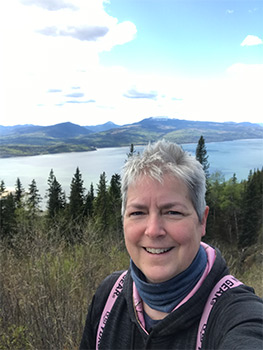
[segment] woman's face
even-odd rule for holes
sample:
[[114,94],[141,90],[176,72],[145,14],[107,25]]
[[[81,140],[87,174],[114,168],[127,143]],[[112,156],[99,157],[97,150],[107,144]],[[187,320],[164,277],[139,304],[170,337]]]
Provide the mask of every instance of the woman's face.
[[125,241],[128,252],[134,263],[144,274],[148,280],[153,283],[158,283],[166,281],[177,275],[189,267],[196,255],[200,245],[201,237],[205,235],[206,220],[208,213],[208,207],[206,207],[202,223],[199,222],[197,214],[190,199],[186,185],[180,180],[168,175],[166,175],[161,183],[146,176],[142,176],[133,184],[128,187],[126,209],[124,215],[124,229]]

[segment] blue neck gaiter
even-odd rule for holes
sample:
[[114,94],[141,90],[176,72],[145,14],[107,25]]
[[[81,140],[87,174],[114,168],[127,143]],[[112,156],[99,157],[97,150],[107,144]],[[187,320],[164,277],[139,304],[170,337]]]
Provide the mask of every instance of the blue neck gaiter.
[[135,284],[139,294],[143,301],[153,309],[168,313],[172,311],[190,292],[201,277],[205,269],[207,262],[207,256],[204,248],[200,245],[199,251],[190,266],[186,270],[169,280],[161,283],[148,283],[144,275],[131,260],[130,264],[131,276]]

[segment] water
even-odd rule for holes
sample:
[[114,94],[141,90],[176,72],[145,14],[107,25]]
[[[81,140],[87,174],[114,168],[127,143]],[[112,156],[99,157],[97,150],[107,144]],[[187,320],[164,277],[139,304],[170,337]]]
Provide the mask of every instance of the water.
[[[0,180],[4,180],[7,189],[13,189],[18,176],[24,188],[27,189],[32,180],[35,179],[41,195],[44,198],[48,186],[47,181],[50,171],[52,168],[57,179],[62,186],[68,197],[71,180],[78,166],[84,181],[84,186],[88,190],[92,182],[95,188],[99,181],[100,175],[104,170],[109,182],[113,174],[120,172],[129,151],[129,147],[123,147],[119,148],[109,148],[99,149],[93,152],[86,152],[68,153],[27,157],[0,158]],[[216,171],[221,171],[227,181],[235,173],[239,181],[247,179],[250,171],[258,168],[261,169],[263,165],[263,139],[251,139],[249,140],[241,140],[222,142],[207,143],[206,145],[210,166],[209,170],[210,174]],[[183,148],[195,155],[196,144],[184,144]],[[135,146],[135,150],[141,152],[144,146]]]

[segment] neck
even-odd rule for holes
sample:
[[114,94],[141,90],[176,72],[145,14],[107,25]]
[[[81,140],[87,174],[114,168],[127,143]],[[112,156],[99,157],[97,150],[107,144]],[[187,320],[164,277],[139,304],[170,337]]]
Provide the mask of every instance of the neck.
[[139,294],[144,303],[148,306],[148,311],[152,314],[151,309],[161,312],[157,317],[163,316],[162,319],[168,313],[172,311],[187,295],[198,281],[203,273],[207,262],[207,256],[203,247],[200,246],[198,253],[189,267],[184,271],[170,280],[165,282],[156,284],[147,282],[145,277],[143,274],[131,260],[131,275],[134,281]]
[[165,318],[169,313],[159,311],[152,308],[143,301],[143,307],[146,314],[153,320],[161,320]]

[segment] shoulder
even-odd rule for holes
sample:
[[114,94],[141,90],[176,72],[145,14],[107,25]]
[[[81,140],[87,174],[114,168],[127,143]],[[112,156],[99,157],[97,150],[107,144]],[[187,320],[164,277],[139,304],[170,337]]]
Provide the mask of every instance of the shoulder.
[[[116,271],[106,277],[101,283],[98,287],[93,298],[92,304],[96,309],[99,308],[99,314],[101,311],[100,309],[104,307],[105,303],[106,303],[110,293],[114,287],[114,285],[117,290],[117,295],[119,295],[118,290],[119,292],[121,282],[121,289],[122,289],[124,278],[122,278],[123,273],[127,273],[127,270],[122,270],[120,271]],[[117,283],[116,287],[115,283]]]
[[108,297],[110,292],[114,286],[118,279],[125,271],[126,270],[121,270],[123,271],[116,271],[109,275],[101,282],[96,291],[93,299],[96,299],[92,302],[99,300],[102,305],[104,305]]
[[234,310],[238,309],[240,313],[244,316],[246,308],[251,310],[249,311],[256,311],[260,310],[262,316],[263,300],[257,296],[254,292],[253,288],[243,284],[240,285],[240,286],[227,290],[227,292],[219,298],[217,303],[215,304],[215,308],[218,312],[225,309],[230,308]]
[[[263,300],[253,293],[253,289],[245,285],[240,285],[240,286],[227,290],[217,301],[214,306],[209,317],[207,325],[206,342],[210,343],[208,349],[212,346],[219,349],[231,348],[232,349],[263,349],[262,336],[263,308]],[[245,347],[250,343],[251,347]],[[211,344],[211,340],[213,340],[213,344]]]
[[116,271],[107,276],[100,284],[97,289],[97,291],[101,290],[102,289],[106,289],[104,288],[110,289],[112,288],[114,284],[121,275],[126,270],[122,270],[120,271]]
[[80,349],[95,349],[96,339],[97,330],[101,316],[109,295],[115,283],[121,275],[123,271],[117,271],[106,277],[101,283],[97,289],[92,299],[92,301],[89,307],[84,329],[81,342]]

